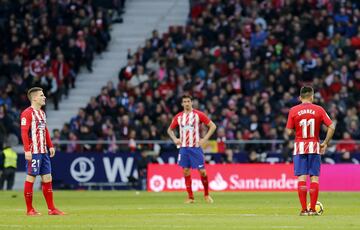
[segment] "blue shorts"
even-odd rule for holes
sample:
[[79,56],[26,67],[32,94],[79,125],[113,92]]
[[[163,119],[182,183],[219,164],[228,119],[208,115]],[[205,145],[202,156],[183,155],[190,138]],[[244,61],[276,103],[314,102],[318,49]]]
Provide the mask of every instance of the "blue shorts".
[[321,175],[320,174],[321,156],[318,154],[298,154],[300,155],[296,155],[293,157],[294,167],[294,175],[297,176],[304,175],[317,176]]
[[178,164],[183,168],[203,169],[205,164],[203,151],[202,150],[200,147],[181,147],[179,151],[178,160]]
[[36,176],[38,175],[42,175],[51,174],[51,165],[50,158],[48,153],[44,154],[39,154],[32,154],[32,160],[30,161],[26,161],[26,171],[28,175]]

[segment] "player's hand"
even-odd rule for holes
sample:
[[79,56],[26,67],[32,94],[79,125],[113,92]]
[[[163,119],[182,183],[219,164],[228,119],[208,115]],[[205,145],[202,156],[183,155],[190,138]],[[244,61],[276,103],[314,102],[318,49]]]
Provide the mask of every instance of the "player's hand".
[[320,146],[320,154],[323,155],[324,155],[327,147],[327,144],[325,143],[321,143]]
[[55,156],[55,147],[54,149],[53,147],[49,149],[50,152],[50,156],[51,158]]
[[176,138],[174,141],[175,145],[180,146],[181,144],[181,143],[180,139]]
[[200,139],[199,144],[200,147],[204,146],[207,142],[207,140],[205,139]]
[[25,158],[27,161],[31,161],[32,159],[32,153],[30,151],[26,151],[28,152],[25,152]]

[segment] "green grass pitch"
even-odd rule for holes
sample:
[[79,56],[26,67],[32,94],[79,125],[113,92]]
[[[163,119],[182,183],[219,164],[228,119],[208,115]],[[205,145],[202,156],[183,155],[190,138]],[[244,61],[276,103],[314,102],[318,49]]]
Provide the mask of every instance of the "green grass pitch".
[[208,204],[204,202],[202,193],[198,192],[195,194],[196,204],[184,204],[185,193],[156,193],[128,191],[54,191],[55,202],[60,209],[69,214],[65,216],[47,216],[45,203],[41,191],[36,191],[34,199],[35,207],[44,215],[36,217],[25,217],[25,207],[22,192],[0,192],[0,229],[116,229],[203,229],[207,230],[234,229],[360,229],[360,193],[321,193],[319,200],[324,204],[324,212],[323,216],[300,217],[297,194],[288,192],[278,193],[245,192],[235,193],[211,193],[216,203]]

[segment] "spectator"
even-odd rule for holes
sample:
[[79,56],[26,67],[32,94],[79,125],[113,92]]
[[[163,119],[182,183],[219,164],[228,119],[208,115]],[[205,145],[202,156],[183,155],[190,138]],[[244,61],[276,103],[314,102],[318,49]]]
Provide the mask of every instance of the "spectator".
[[248,156],[248,163],[259,163],[260,161],[259,162],[259,157],[256,151],[254,150],[250,151],[250,152]]
[[[352,123],[359,112],[358,100],[360,96],[359,51],[351,44],[359,31],[358,11],[356,2],[352,0],[344,13],[341,7],[334,7],[331,1],[312,4],[306,1],[290,1],[284,5],[281,1],[270,2],[252,1],[250,5],[246,2],[219,1],[194,4],[186,27],[172,27],[160,38],[158,31],[153,31],[152,36],[135,52],[128,51],[128,63],[119,71],[119,84],[113,95],[105,90],[90,104],[102,112],[107,110],[112,97],[116,98],[117,117],[110,119],[121,140],[130,140],[130,130],[135,130],[137,138],[144,139],[153,136],[162,139],[168,139],[163,127],[172,115],[177,113],[180,108],[178,101],[182,94],[187,93],[195,95],[194,106],[208,111],[217,125],[224,127],[226,140],[237,139],[242,140],[279,139],[283,137],[285,117],[290,107],[298,103],[297,97],[299,88],[304,84],[310,84],[316,88],[315,103],[323,105],[334,120],[338,122],[338,133],[335,139],[341,139],[345,131],[356,136],[356,124]],[[244,149],[260,153],[270,150],[277,152],[281,147],[275,144],[247,144]],[[151,136],[148,128],[142,128],[142,123],[154,128]],[[99,140],[103,134],[95,132]],[[356,108],[348,114],[348,109]],[[74,127],[77,133],[80,127]]]
[[223,162],[227,163],[231,163],[233,160],[233,153],[232,149],[228,149],[225,143],[226,139],[225,133],[225,129],[223,127],[219,127],[217,130],[217,140],[216,138],[217,146],[217,151],[222,154]]
[[70,66],[64,61],[64,57],[62,54],[58,54],[56,60],[53,60],[51,65],[52,67],[52,73],[56,80],[56,82],[59,87],[61,94],[65,94],[67,97],[68,95],[70,80]]
[[[36,86],[43,86],[47,92],[47,96],[53,99],[54,107],[58,110],[58,102],[64,92],[67,96],[69,86],[75,87],[75,76],[79,73],[81,64],[85,64],[91,70],[92,61],[95,51],[102,52],[108,45],[110,38],[110,26],[109,15],[111,11],[105,11],[101,7],[104,3],[96,4],[91,1],[81,1],[80,5],[71,1],[20,1],[7,1],[1,15],[0,32],[3,36],[0,39],[0,90],[3,94],[5,102],[0,102],[0,104],[6,103],[11,121],[7,124],[17,123],[17,117],[20,110],[28,106],[26,95],[27,89]],[[9,130],[7,126],[5,132],[19,134],[14,130]],[[56,83],[49,72],[53,72]],[[19,9],[16,12],[10,9]],[[77,33],[82,35],[77,38]],[[116,7],[112,3],[110,7]]]
[[353,140],[348,132],[344,132],[343,135],[343,139],[340,140],[336,146],[336,151],[339,152],[349,152],[351,153],[355,151],[357,147],[355,141]]
[[144,69],[143,66],[138,66],[136,72],[136,74],[132,76],[130,81],[129,83],[130,87],[136,87],[140,85],[142,83],[148,80],[149,79],[148,75],[144,73]]
[[52,136],[52,140],[54,144],[55,149],[59,149],[57,150],[61,149],[59,144],[58,144],[61,138],[61,135],[59,129],[54,129],[53,132]]

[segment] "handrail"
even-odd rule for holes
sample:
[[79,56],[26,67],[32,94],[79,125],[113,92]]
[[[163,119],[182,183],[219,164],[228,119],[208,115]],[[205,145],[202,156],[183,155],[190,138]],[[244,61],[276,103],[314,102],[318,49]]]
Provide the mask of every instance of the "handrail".
[[[130,141],[135,143],[138,144],[172,144],[174,143],[170,140],[118,140],[114,141],[108,140],[78,140],[74,141],[64,140],[53,140],[53,143],[56,144],[62,145],[63,144],[81,144],[79,145],[86,144],[117,144],[122,145],[131,143],[130,142]],[[260,140],[227,140],[223,142],[226,144],[281,144],[285,143],[285,140],[281,139],[277,139],[269,140],[262,139]],[[352,140],[348,141],[342,140],[333,140],[329,143],[332,144],[342,143],[345,144],[360,144],[360,140]]]

